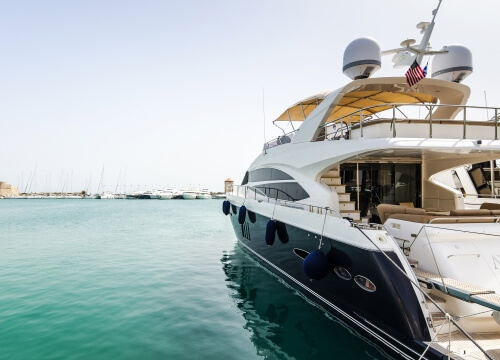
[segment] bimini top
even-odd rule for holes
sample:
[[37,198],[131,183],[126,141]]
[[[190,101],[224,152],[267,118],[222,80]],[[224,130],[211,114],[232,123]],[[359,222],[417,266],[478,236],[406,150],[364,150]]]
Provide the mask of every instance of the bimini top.
[[[388,109],[394,104],[415,104],[419,103],[438,104],[465,104],[470,94],[469,88],[465,85],[434,79],[423,79],[416,88],[409,88],[404,77],[395,78],[372,78],[353,81],[344,87],[335,91],[338,95],[334,101],[335,107],[325,122],[330,122],[364,108],[361,116],[366,117]],[[275,121],[304,121],[323,101],[332,92],[328,91],[314,95],[296,103],[283,112]],[[352,122],[359,122],[359,112],[353,115]]]

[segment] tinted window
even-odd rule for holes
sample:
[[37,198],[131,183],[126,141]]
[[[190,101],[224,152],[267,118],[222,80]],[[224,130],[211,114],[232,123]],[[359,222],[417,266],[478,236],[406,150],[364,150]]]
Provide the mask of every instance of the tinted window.
[[274,180],[294,180],[291,176],[280,170],[271,168],[261,168],[263,169],[258,169],[250,172],[249,175],[248,181],[253,182],[265,181]]
[[294,201],[301,200],[309,197],[308,193],[297,183],[293,182],[281,183],[271,183],[263,185],[257,186],[255,187],[263,192],[267,197],[274,198],[283,200]]
[[249,174],[250,173],[246,172],[244,178],[242,182],[242,185],[246,185],[248,182]]

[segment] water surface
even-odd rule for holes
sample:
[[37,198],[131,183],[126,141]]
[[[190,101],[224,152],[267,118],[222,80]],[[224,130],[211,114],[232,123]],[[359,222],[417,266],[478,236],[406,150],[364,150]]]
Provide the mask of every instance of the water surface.
[[64,200],[48,199],[17,200],[7,199],[0,202],[0,357],[8,359],[237,359],[384,359],[385,355],[307,301],[260,266],[237,243],[229,219],[222,214],[220,200]]

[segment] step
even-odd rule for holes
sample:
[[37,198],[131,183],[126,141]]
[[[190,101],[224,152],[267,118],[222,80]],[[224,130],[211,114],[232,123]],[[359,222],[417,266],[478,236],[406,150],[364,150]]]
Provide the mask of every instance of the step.
[[336,169],[331,169],[322,174],[321,178],[339,177],[339,171]]
[[410,258],[408,258],[408,262],[409,262],[411,267],[414,268],[418,268],[418,261]]
[[[443,298],[437,295],[432,293],[428,293],[429,297],[435,302],[439,304],[443,304],[446,303],[446,300]],[[428,302],[431,303],[430,300],[427,299]]]
[[[454,359],[482,359],[486,360],[487,358],[469,339],[467,336],[459,331],[454,331],[449,334],[445,333],[438,335],[433,347],[437,346],[438,349],[446,351],[449,345],[451,345],[451,351]],[[481,333],[469,332],[468,335],[475,340],[475,341],[481,348],[487,352],[490,359],[499,359],[500,351],[500,331],[495,332]],[[448,342],[451,337],[451,344]]]
[[346,191],[346,185],[331,185],[329,186],[331,190],[336,192],[339,193],[345,193]]
[[337,192],[338,198],[340,203],[341,202],[346,202],[350,201],[351,194],[349,193],[341,193]]
[[447,277],[444,277],[444,285],[443,280],[440,275],[419,269],[413,269],[414,272],[419,282],[426,284],[432,288],[436,289],[462,300],[482,305],[496,311],[500,311],[500,295],[495,293],[495,291],[487,289],[471,284]]
[[[438,331],[439,329],[439,334],[443,334],[447,333],[451,331],[452,332],[457,330],[457,327],[450,321],[448,321],[445,315],[438,311],[439,312],[430,312],[434,329],[434,331]],[[453,318],[456,315],[450,314]]]
[[327,185],[342,185],[342,179],[339,177],[323,177],[322,176],[321,181]]
[[435,327],[439,326],[442,324],[446,321],[446,316],[440,312],[439,311],[437,312],[430,312],[434,326]]
[[352,201],[339,201],[339,210],[355,210],[356,202]]
[[340,210],[340,213],[342,217],[348,217],[356,221],[357,220],[361,220],[360,215],[360,211],[358,210]]
[[436,305],[430,300],[426,297],[426,303],[430,313],[437,313],[441,310],[437,307],[438,305],[441,309],[446,310],[445,308],[446,300],[443,298],[437,295],[431,293],[427,293],[436,304]]

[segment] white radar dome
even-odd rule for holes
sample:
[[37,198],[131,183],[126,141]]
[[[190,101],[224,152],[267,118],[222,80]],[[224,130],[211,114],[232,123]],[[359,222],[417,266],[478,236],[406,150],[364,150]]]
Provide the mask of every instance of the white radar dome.
[[374,74],[381,66],[381,54],[380,47],[374,39],[370,38],[358,38],[350,43],[345,50],[343,60],[343,73],[351,79],[353,80],[367,78]]
[[461,45],[452,45],[447,47],[449,53],[434,56],[432,63],[432,78],[460,83],[464,79],[473,72],[471,51],[467,48]]

